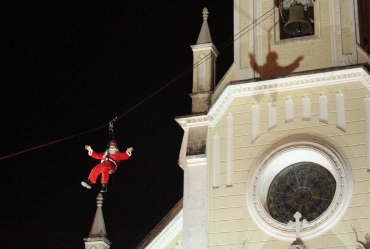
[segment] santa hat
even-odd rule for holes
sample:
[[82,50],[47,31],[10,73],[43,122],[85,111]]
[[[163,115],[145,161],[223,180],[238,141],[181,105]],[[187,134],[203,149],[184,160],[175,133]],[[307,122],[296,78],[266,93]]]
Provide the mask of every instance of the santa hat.
[[108,145],[109,147],[113,146],[117,148],[118,146],[118,144],[114,141],[110,141]]

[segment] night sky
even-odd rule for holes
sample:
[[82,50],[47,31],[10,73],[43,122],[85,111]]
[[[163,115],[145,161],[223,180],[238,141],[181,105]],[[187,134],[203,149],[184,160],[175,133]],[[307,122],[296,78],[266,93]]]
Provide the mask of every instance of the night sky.
[[[144,102],[124,116],[114,124],[114,135],[121,151],[131,146],[135,149],[129,161],[122,161],[116,173],[111,175],[108,191],[104,196],[103,211],[107,233],[113,249],[134,249],[183,196],[183,171],[177,164],[183,131],[175,121],[174,117],[191,114],[192,72],[182,78],[149,99],[146,99],[191,66],[193,54],[190,46],[196,43],[202,23],[202,11],[205,6],[211,12],[208,20],[214,44],[218,47],[233,38],[233,1],[198,0],[112,1],[49,1],[1,1],[1,37],[0,50],[1,62],[0,94],[2,158],[26,150],[50,143],[52,144],[0,160],[1,171],[0,248],[38,248],[71,249],[84,248],[83,238],[88,237],[96,209],[96,197],[100,189],[100,176],[97,184],[90,190],[82,187],[80,181],[87,179],[90,169],[100,161],[88,156],[84,147],[87,143],[96,151],[105,151],[108,140],[108,127],[93,130],[106,125],[115,117],[123,114],[139,103]],[[233,49],[232,45],[221,51],[217,64],[217,82],[233,62]],[[83,133],[92,131],[66,140],[64,138]]]

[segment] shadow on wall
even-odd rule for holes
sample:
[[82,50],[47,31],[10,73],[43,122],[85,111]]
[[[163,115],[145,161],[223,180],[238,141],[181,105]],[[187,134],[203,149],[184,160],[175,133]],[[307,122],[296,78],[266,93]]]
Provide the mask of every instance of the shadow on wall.
[[269,78],[283,76],[287,75],[291,73],[297,68],[299,67],[299,65],[300,61],[304,58],[303,56],[299,56],[294,62],[287,66],[283,67],[279,66],[277,62],[278,56],[279,55],[275,52],[271,51],[271,34],[273,27],[273,26],[266,30],[267,32],[268,49],[268,53],[266,57],[266,62],[265,64],[261,66],[257,64],[255,60],[255,56],[251,53],[249,53],[250,61],[250,65],[253,70],[258,73],[259,73],[261,78]]
[[368,233],[366,233],[365,238],[365,242],[360,241],[358,237],[358,235],[356,230],[352,225],[352,229],[354,230],[356,237],[356,241],[361,244],[364,248],[369,249],[370,247],[370,234]]
[[269,52],[266,57],[266,62],[265,64],[261,66],[256,63],[254,54],[249,53],[250,59],[250,64],[252,68],[253,68],[255,72],[259,73],[261,78],[267,78],[283,76],[287,75],[291,73],[297,68],[299,67],[299,65],[300,61],[304,58],[303,56],[299,56],[294,62],[287,66],[283,67],[278,65],[277,60],[279,55],[275,52]]

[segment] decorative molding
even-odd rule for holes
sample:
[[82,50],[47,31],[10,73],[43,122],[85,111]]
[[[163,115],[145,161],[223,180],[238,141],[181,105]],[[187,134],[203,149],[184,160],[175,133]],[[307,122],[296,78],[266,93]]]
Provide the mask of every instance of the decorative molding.
[[357,35],[356,31],[357,27],[356,24],[356,20],[357,10],[356,12],[357,6],[357,0],[351,0],[353,1],[349,1],[350,10],[351,28],[351,47],[352,51],[351,56],[352,61],[351,62],[352,64],[356,64],[358,63],[357,46],[357,42],[356,35]]
[[337,92],[336,99],[336,127],[344,132],[346,132],[346,128],[345,113],[345,101],[344,96],[341,89],[340,88]]
[[236,68],[235,73],[236,71],[236,77],[239,81],[239,79],[251,78],[255,77],[255,71],[247,65],[242,66],[242,60],[241,58],[243,54],[241,50],[242,46],[242,35],[248,44],[249,52],[254,52],[254,36],[253,32],[248,32],[249,34],[245,34],[248,33],[245,29],[251,25],[253,26],[253,23],[255,19],[254,6],[254,1],[248,1],[249,5],[248,10],[250,11],[247,13],[250,18],[247,19],[246,22],[242,22],[241,18],[244,13],[245,15],[245,10],[242,10],[241,3],[242,2],[246,4],[247,2],[239,0],[234,0],[233,7],[234,5],[233,17],[234,23],[233,27],[234,37],[234,61]]
[[310,121],[311,119],[311,103],[310,99],[309,99],[307,94],[304,94],[304,98],[302,100],[302,120],[305,121]]
[[169,243],[182,231],[183,225],[183,210],[181,210],[158,235],[150,244],[145,247],[145,249],[149,249],[166,248]]
[[219,187],[219,173],[220,155],[220,138],[218,134],[216,132],[215,135],[213,137],[213,187]]
[[341,66],[355,64],[357,63],[356,40],[355,32],[356,28],[355,19],[355,7],[352,1],[342,1],[342,3],[348,4],[348,8],[343,8],[346,12],[349,8],[350,18],[350,25],[352,36],[349,36],[351,41],[351,53],[347,53],[343,52],[342,26],[341,20],[342,8],[340,0],[333,0],[328,3],[329,4],[330,26],[331,44],[332,66]]
[[355,30],[356,38],[355,40],[357,41],[355,43],[356,45],[357,48],[359,43],[360,45],[360,36],[359,25],[358,20],[359,22],[358,9],[358,0],[354,0],[354,14]]
[[[213,146],[211,146],[212,137],[211,136],[211,128],[209,125],[207,128],[206,145],[206,152],[205,150],[207,162],[211,162],[211,155],[212,157],[211,153]],[[207,174],[208,180],[210,176],[210,167],[207,167]],[[208,181],[209,183],[209,179]]]
[[210,123],[212,127],[214,127],[228,107],[235,98],[263,94],[269,94],[272,92],[279,92],[309,88],[317,86],[327,86],[337,84],[344,84],[355,80],[362,82],[370,91],[370,77],[367,71],[360,65],[349,68],[347,67],[343,69],[306,74],[300,74],[284,77],[261,81],[249,80],[237,82],[228,85],[221,94],[210,109],[208,113]]
[[85,249],[97,249],[95,248],[104,249],[109,249],[112,243],[107,238],[103,237],[90,237],[88,238],[84,238],[85,244]]
[[[205,44],[201,44],[193,45],[191,47],[193,52],[199,52],[207,50],[209,50],[215,54],[216,56],[220,53],[219,52],[216,47],[215,47],[213,43],[203,43]],[[210,57],[212,53],[210,53],[206,55],[206,57]]]
[[318,86],[328,86],[336,84],[345,84],[349,82],[358,81],[364,84],[369,91],[370,89],[370,75],[360,64],[349,68],[347,67],[330,71],[317,72],[303,75],[301,74],[261,81],[249,80],[231,83],[225,88],[209,110],[208,114],[200,115],[177,117],[175,119],[183,129],[190,127],[208,126],[215,127],[215,126],[235,98],[257,95],[269,94],[272,92],[281,92],[300,89],[305,89]]
[[179,117],[175,118],[176,122],[182,127],[197,127],[207,125],[209,125],[209,116],[205,115],[195,115],[197,116]]
[[111,242],[106,238],[104,237],[92,237],[90,238],[84,238],[84,241],[87,242],[102,242],[108,245],[110,245],[113,243]]
[[187,166],[189,167],[202,166],[206,166],[207,164],[207,159],[205,154],[202,154],[198,155],[194,155],[185,157],[187,158]]
[[366,136],[367,154],[367,171],[370,172],[370,100],[369,96],[366,96],[365,100],[364,98],[365,112],[365,118],[366,132]]
[[341,43],[337,44],[336,31],[335,27],[336,20],[335,22],[336,17],[338,17],[339,10],[338,9],[338,1],[334,0],[335,1],[329,1],[329,10],[330,24],[331,46],[332,66],[333,67],[338,65],[337,60],[337,45],[341,47]]
[[253,105],[252,108],[252,113],[251,111],[252,118],[251,116],[252,122],[252,132],[251,143],[252,143],[259,137],[260,131],[260,108],[256,101]]
[[294,102],[292,101],[291,96],[287,96],[285,104],[285,123],[293,122],[294,120]]
[[227,118],[227,178],[226,185],[228,186],[232,186],[233,182],[233,137],[233,117],[231,113],[230,112]]
[[[256,55],[256,61],[258,65],[263,65],[264,56],[263,55],[263,37],[262,33],[263,33],[262,29],[263,25],[263,18],[262,20],[257,22],[258,24],[259,25],[253,24],[253,29],[250,29],[254,32],[250,32],[252,36],[253,33],[253,46],[255,50],[249,51]],[[251,1],[256,5],[254,9],[250,10],[255,13],[255,19],[253,19],[253,21],[259,18],[263,15],[262,10],[262,2],[264,1]],[[261,69],[259,69],[257,75],[256,72],[254,77],[260,77],[261,73]],[[274,19],[274,18],[273,14],[269,20]],[[254,71],[257,72],[257,70]]]
[[331,145],[315,137],[310,138],[306,137],[285,141],[275,146],[265,153],[256,164],[249,175],[247,180],[246,191],[246,204],[253,220],[260,229],[267,234],[279,240],[290,241],[295,239],[295,229],[274,220],[266,209],[265,205],[269,184],[274,178],[279,171],[295,162],[304,161],[317,163],[326,168],[331,172],[337,182],[335,195],[328,209],[318,218],[308,223],[308,226],[303,229],[301,233],[301,238],[307,240],[313,239],[323,234],[336,225],[341,219],[350,202],[353,189],[353,180],[350,166],[344,157]]
[[276,103],[272,100],[274,99],[270,99],[270,103],[268,105],[268,132],[277,126],[277,108]]
[[327,97],[326,97],[324,92],[321,92],[320,95],[321,95],[319,99],[319,122],[321,122],[327,124],[328,124],[328,102]]

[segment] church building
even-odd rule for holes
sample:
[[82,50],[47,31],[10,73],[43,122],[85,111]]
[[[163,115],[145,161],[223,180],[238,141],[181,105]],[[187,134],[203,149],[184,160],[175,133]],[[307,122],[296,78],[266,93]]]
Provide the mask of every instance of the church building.
[[208,21],[218,17],[210,15],[206,7],[202,12],[203,22],[197,42],[192,46],[194,67],[191,97],[192,103],[192,114],[174,118],[184,131],[178,164],[184,171],[184,197],[138,246],[138,249],[298,249],[359,249],[370,248],[370,26],[370,0],[233,0],[234,18],[234,62],[219,82],[215,82],[216,63],[219,52],[213,42]]

